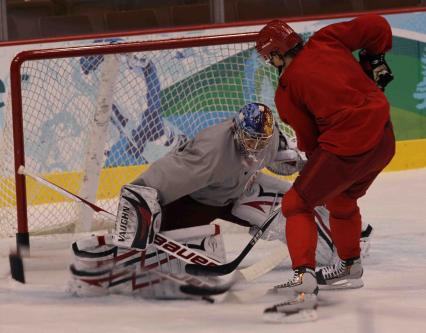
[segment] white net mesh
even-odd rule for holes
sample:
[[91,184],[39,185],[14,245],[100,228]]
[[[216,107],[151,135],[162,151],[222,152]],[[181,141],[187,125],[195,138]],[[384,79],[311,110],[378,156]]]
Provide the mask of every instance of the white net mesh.
[[[97,55],[84,57],[50,59],[24,62],[21,72],[26,168],[39,173],[70,191],[79,194],[88,175],[96,180],[88,183],[95,188],[97,204],[114,213],[116,209],[116,198],[122,185],[134,179],[143,169],[145,165],[159,158],[182,141],[193,137],[198,131],[232,116],[246,103],[256,101],[267,104],[276,112],[273,100],[277,76],[277,72],[259,59],[250,42],[223,45],[123,54],[108,56]],[[38,184],[27,180],[27,206],[30,233],[72,231],[74,223],[79,219],[79,205],[70,201]],[[5,117],[0,153],[1,172],[0,179],[0,236],[12,236],[16,231],[16,214],[11,116],[10,107]],[[102,71],[108,72],[110,68],[106,60],[112,57],[118,64],[118,72],[112,78],[112,104],[108,118],[105,142],[95,142],[102,153],[96,170],[89,162],[91,155],[87,152],[93,140],[99,107],[102,97],[101,89],[110,83],[101,78]],[[281,124],[284,131],[290,131]]]

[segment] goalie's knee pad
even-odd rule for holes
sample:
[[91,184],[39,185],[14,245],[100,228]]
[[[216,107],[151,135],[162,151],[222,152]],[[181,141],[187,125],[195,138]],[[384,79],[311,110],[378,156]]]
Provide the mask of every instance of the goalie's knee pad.
[[131,248],[144,249],[153,242],[156,233],[159,232],[161,224],[161,208],[158,199],[158,194],[155,189],[148,187],[131,184],[123,185],[121,190],[113,240],[114,244],[120,247]]

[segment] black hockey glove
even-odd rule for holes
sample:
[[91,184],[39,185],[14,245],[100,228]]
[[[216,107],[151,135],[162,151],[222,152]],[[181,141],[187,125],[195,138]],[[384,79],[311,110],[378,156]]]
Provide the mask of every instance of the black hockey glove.
[[385,88],[394,78],[394,77],[390,68],[385,60],[385,54],[371,55],[366,53],[368,52],[364,49],[359,50],[359,62],[365,72],[377,85],[383,92]]

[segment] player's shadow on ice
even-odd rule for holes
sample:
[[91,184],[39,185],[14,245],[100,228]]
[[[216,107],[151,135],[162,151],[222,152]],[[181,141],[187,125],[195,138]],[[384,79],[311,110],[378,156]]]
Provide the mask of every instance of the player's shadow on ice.
[[337,291],[331,291],[331,293],[327,292],[327,295],[323,295],[325,294],[320,292],[318,296],[318,307],[324,307],[335,306],[343,302],[343,300],[336,299],[332,294],[336,292]]

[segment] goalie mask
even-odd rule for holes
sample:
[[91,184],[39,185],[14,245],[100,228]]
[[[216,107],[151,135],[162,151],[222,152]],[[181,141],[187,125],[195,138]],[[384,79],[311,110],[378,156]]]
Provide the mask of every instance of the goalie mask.
[[249,157],[253,157],[267,146],[272,137],[274,129],[274,118],[272,112],[268,106],[260,103],[249,103],[242,108],[234,118],[234,138],[237,146],[243,154]]

